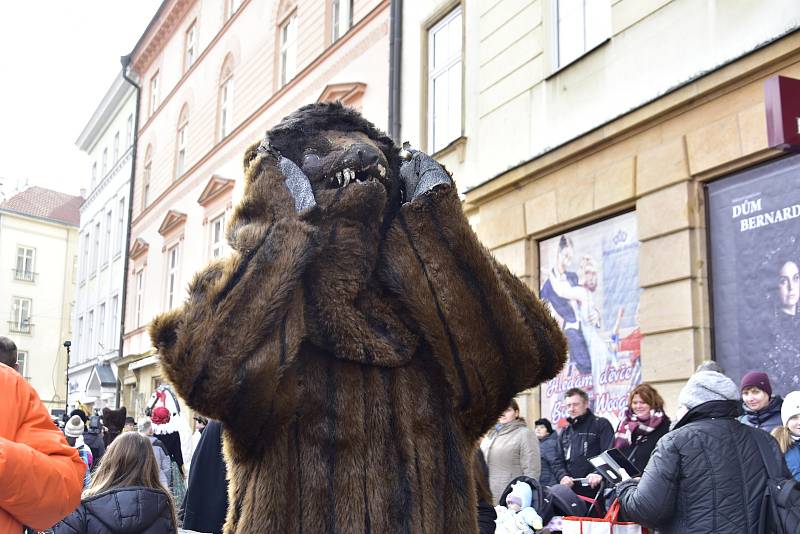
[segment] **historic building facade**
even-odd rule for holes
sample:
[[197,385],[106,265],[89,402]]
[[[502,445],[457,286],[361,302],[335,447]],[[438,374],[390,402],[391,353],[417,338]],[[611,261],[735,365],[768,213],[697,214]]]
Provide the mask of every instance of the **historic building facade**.
[[386,128],[388,92],[389,0],[263,1],[165,0],[130,55],[130,73],[141,85],[137,154],[129,258],[123,358],[120,363],[121,401],[133,415],[142,414],[154,389],[164,381],[146,329],[151,318],[182,303],[192,275],[208,261],[228,252],[224,234],[227,220],[242,191],[242,157],[246,147],[262,138],[266,130],[299,106],[321,100],[339,99],[361,110],[381,128]]
[[48,409],[55,415],[66,410],[66,386],[67,350],[63,343],[72,339],[71,317],[78,277],[78,239],[79,209],[83,198],[38,187],[31,187],[0,203],[0,301],[6,304],[0,327],[0,335],[11,338],[17,344],[19,371],[33,386]]
[[[547,300],[570,338],[571,363],[557,380],[527,395],[526,412],[561,418],[560,395],[568,386],[579,385],[591,390],[596,409],[615,416],[626,402],[625,394],[638,380],[652,383],[661,391],[672,414],[680,388],[701,360],[717,358],[736,381],[743,371],[768,363],[767,353],[727,348],[720,325],[733,322],[731,304],[720,295],[754,292],[755,287],[742,281],[711,291],[711,271],[725,263],[711,253],[717,235],[707,228],[708,196],[729,176],[783,156],[768,143],[767,112],[771,103],[764,83],[775,75],[800,78],[800,7],[792,1],[778,1],[767,10],[760,1],[720,2],[611,0],[607,2],[465,0],[432,2],[420,9],[405,9],[403,19],[402,138],[431,151],[453,171],[465,198],[464,208],[485,246]],[[752,210],[762,206],[753,196]]]
[[91,408],[116,407],[118,390],[116,361],[120,358],[120,341],[127,235],[136,105],[134,88],[118,74],[76,141],[76,145],[90,156],[91,177],[86,180],[88,195],[80,210],[80,229],[77,296],[73,319],[74,336],[68,373],[69,401],[71,407],[79,402]]

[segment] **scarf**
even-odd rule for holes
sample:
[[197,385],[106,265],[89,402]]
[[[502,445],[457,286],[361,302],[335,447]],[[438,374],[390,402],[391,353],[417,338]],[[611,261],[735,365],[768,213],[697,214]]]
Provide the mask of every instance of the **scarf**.
[[613,447],[618,449],[624,447],[629,447],[632,443],[632,437],[634,433],[646,435],[652,433],[662,422],[664,415],[662,411],[652,410],[647,418],[639,418],[628,408],[625,413],[616,433]]

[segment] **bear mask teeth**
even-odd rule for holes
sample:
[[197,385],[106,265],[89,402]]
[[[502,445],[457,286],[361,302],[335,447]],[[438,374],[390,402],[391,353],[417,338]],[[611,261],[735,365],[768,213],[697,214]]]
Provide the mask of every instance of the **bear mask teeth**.
[[331,183],[332,186],[341,188],[346,187],[351,183],[360,182],[375,181],[386,177],[386,168],[381,164],[377,164],[357,171],[348,167],[335,173],[334,177]]

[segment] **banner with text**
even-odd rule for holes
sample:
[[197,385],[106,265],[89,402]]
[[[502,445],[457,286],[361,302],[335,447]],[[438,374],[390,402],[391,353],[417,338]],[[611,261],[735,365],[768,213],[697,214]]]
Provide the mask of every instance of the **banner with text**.
[[800,389],[800,317],[798,306],[800,294],[800,156],[792,156],[709,184],[708,191],[710,260],[713,304],[715,357],[727,374],[738,383],[742,375],[751,370],[762,370],[769,374],[774,393],[784,395],[790,391]]
[[568,341],[568,363],[556,378],[541,386],[542,416],[564,425],[563,393],[573,387],[580,387],[589,394],[592,409],[598,415],[608,418],[615,427],[627,405],[627,397],[631,389],[641,381],[640,347],[642,338],[638,322],[638,311],[640,291],[638,283],[638,242],[635,212],[631,212],[539,242],[541,297],[561,326]]

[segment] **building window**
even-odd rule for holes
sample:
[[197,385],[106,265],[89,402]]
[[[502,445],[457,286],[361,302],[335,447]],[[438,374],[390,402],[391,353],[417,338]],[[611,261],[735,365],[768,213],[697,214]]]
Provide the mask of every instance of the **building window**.
[[144,269],[140,269],[136,274],[136,279],[135,281],[136,285],[135,312],[134,316],[135,320],[135,328],[141,327],[142,321],[143,294],[144,292]]
[[104,343],[105,327],[105,321],[106,307],[105,303],[101,303],[98,310],[98,318],[97,339],[97,343],[101,350],[105,351]]
[[179,117],[177,133],[177,138],[176,169],[175,178],[182,176],[186,169],[187,140],[188,114],[188,110],[186,106],[184,106]]
[[224,214],[211,221],[210,236],[210,254],[212,258],[217,258],[221,257],[224,249]]
[[89,232],[86,232],[83,237],[82,255],[81,274],[81,279],[85,280],[90,267],[89,260],[90,236]]
[[26,298],[14,297],[13,302],[12,315],[10,323],[10,331],[12,332],[30,334],[32,325],[31,321],[32,299]]
[[112,210],[109,210],[106,215],[106,229],[103,242],[102,253],[103,264],[106,264],[109,260],[109,256],[111,245],[112,232],[113,220],[113,214]]
[[280,45],[279,68],[280,77],[278,86],[282,87],[295,76],[296,72],[297,38],[297,16],[293,14],[280,25]]
[[229,60],[224,64],[219,91],[219,127],[220,139],[224,139],[230,132],[231,126],[231,119],[233,91],[233,83],[232,70],[230,66]]
[[428,137],[429,149],[433,154],[445,147],[451,142],[461,136],[462,122],[462,21],[461,7],[451,12],[428,31]]
[[17,257],[15,273],[15,279],[25,281],[34,281],[35,278],[34,271],[35,249],[29,247],[19,246],[17,249]]
[[150,78],[150,89],[149,111],[148,115],[151,116],[155,113],[159,102],[159,73],[158,71]]
[[127,119],[126,132],[126,143],[125,147],[127,151],[127,149],[132,146],[133,142],[133,116],[134,115],[130,114]]
[[[108,149],[107,147],[103,149],[102,156],[102,166],[100,179],[104,178],[106,174],[108,169]],[[91,185],[94,187],[95,183]]]
[[193,64],[197,55],[197,40],[196,21],[193,21],[187,30],[185,36],[185,54],[184,71],[188,70]]
[[90,358],[95,351],[94,344],[94,310],[88,311],[87,320],[87,324],[86,347],[85,356],[87,359]]
[[120,134],[118,130],[115,134],[113,144],[113,154],[112,163],[115,165],[119,158],[120,140]]
[[167,310],[172,309],[176,301],[176,296],[178,289],[178,277],[179,255],[179,245],[175,245],[167,251],[167,265],[168,269],[167,274]]
[[331,7],[331,12],[332,42],[336,41],[340,38],[352,27],[353,21],[353,0],[332,0]]
[[149,203],[152,163],[152,147],[148,146],[145,152],[145,157],[143,170],[142,187],[142,210],[146,209]]
[[95,161],[92,166],[91,183],[91,187],[93,188],[96,183],[97,179],[97,162]]
[[117,241],[116,253],[121,253],[122,251],[126,235],[125,228],[126,204],[125,198],[121,198],[118,203],[117,230],[116,243]]
[[92,252],[92,273],[94,274],[98,269],[99,263],[100,241],[101,227],[100,222],[96,222],[94,229],[94,236]]
[[17,353],[17,362],[18,370],[19,374],[27,379],[27,371],[28,351],[18,350]]
[[109,313],[110,311],[109,347],[112,348],[116,347],[118,342],[117,338],[118,336],[117,332],[118,314],[118,296],[112,297]]
[[78,319],[77,334],[76,355],[78,362],[82,362],[82,355],[84,351],[83,344],[85,340],[84,337],[84,319],[82,315]]
[[560,68],[574,61],[606,40],[611,37],[611,8],[609,0],[555,0],[556,30],[556,67]]
[[232,17],[238,10],[241,4],[241,0],[226,0],[226,19]]

